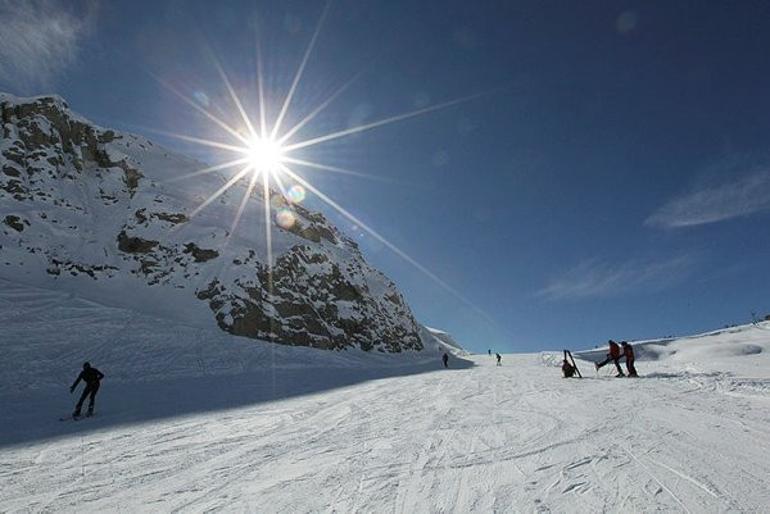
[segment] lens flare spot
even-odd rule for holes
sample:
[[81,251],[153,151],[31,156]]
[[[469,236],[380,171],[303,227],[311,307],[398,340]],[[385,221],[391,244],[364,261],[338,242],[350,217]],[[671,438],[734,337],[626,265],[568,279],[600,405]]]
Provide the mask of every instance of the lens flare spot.
[[294,185],[288,190],[287,195],[290,202],[295,203],[300,203],[304,200],[306,196],[306,192],[303,186],[298,184]]
[[291,228],[295,225],[296,221],[296,217],[293,211],[287,208],[283,208],[278,211],[276,215],[276,221],[278,225],[282,228],[287,230]]
[[625,11],[619,15],[616,21],[616,28],[619,33],[623,35],[626,35],[632,32],[636,29],[638,22],[638,16],[636,12],[632,11]]
[[202,91],[194,91],[193,96],[197,102],[205,107],[209,107],[210,102],[208,96]]
[[281,145],[271,139],[255,137],[251,139],[247,152],[248,157],[254,169],[258,171],[271,171],[277,169],[280,165],[283,159],[283,150]]
[[271,195],[270,204],[273,209],[278,210],[287,206],[288,202],[283,195],[279,194]]

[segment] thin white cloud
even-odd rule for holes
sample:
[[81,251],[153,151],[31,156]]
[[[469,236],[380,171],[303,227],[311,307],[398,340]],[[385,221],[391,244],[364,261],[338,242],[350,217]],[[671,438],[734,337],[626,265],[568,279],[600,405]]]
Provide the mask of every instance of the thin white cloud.
[[552,279],[548,285],[538,291],[537,295],[550,300],[587,298],[592,297],[607,297],[632,292],[661,290],[682,280],[691,270],[694,260],[688,256],[681,256],[666,260],[631,260],[617,265],[593,259],[582,262],[559,277]]
[[685,227],[717,222],[728,219],[752,214],[764,210],[770,209],[770,169],[754,172],[732,181],[715,186],[703,187],[666,203],[656,211],[645,221],[646,225],[670,228]]
[[83,3],[77,8],[73,7],[73,2],[50,0],[0,0],[0,80],[3,84],[23,89],[33,86],[49,86],[53,80],[76,62],[83,37],[87,34],[94,18],[96,4],[92,1]]

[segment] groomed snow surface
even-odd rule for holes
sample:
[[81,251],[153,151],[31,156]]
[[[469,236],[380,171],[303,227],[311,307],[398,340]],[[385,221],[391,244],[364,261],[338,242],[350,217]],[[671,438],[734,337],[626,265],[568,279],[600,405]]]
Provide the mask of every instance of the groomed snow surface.
[[[695,337],[637,344],[639,379],[610,379],[610,366],[597,375],[589,363],[579,360],[585,379],[561,379],[559,354],[504,355],[501,368],[488,355],[450,358],[450,370],[441,369],[436,347],[420,355],[384,355],[291,348],[235,338],[219,332],[181,326],[61,294],[4,282],[0,299],[1,339],[0,512],[155,512],[216,510],[230,512],[768,512],[770,501],[770,323],[747,326]],[[106,374],[93,419],[59,422],[78,398],[67,390],[85,358]],[[586,358],[602,357],[600,351],[582,355]]]

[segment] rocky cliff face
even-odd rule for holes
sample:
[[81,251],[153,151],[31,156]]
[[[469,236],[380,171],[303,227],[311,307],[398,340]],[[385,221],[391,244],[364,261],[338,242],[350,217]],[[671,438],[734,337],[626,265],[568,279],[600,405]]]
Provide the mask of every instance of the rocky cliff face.
[[[193,219],[189,213],[227,180],[224,175],[212,173],[185,180],[175,180],[206,166],[168,151],[139,136],[102,129],[73,113],[60,97],[42,97],[26,99],[0,94],[1,137],[0,144],[0,277],[47,284],[81,295],[195,322],[215,324],[229,333],[287,344],[339,349],[349,347],[392,352],[423,349],[421,330],[399,291],[390,280],[367,264],[356,245],[323,217],[272,192],[268,200],[255,191],[248,200],[240,227],[231,234],[232,221],[245,192],[245,185],[233,187]],[[270,229],[273,245],[273,260],[267,262],[264,201],[270,201]],[[278,212],[291,222],[275,223]]]

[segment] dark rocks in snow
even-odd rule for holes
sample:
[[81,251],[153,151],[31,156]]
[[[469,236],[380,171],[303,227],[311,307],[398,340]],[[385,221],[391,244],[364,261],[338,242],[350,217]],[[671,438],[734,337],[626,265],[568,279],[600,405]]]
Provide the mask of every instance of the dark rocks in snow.
[[191,254],[196,262],[205,262],[209,260],[213,259],[219,256],[219,252],[215,250],[211,249],[205,249],[199,248],[196,244],[191,242],[186,244],[183,253],[187,254]]
[[128,253],[147,253],[153,250],[160,243],[157,241],[145,240],[141,238],[128,236],[125,231],[121,231],[117,237],[118,247],[121,251]]
[[[382,351],[421,350],[422,344],[419,334],[419,327],[395,288],[387,294],[396,307],[395,312],[388,311],[376,300],[366,286],[362,270],[347,278],[328,253],[307,245],[298,245],[277,259],[274,267],[259,266],[257,281],[247,284],[239,283],[236,290],[224,291],[219,283],[213,282],[198,293],[198,298],[207,300],[221,328],[236,335],[328,349],[339,349],[357,345],[366,350],[376,348]],[[393,323],[394,319],[405,318],[411,322]]]
[[22,232],[24,230],[25,222],[28,226],[30,224],[26,220],[22,220],[19,216],[13,215],[7,215],[3,220],[6,225],[18,232]]
[[[254,192],[246,204],[254,216],[264,216],[264,201],[271,203],[269,222],[273,240],[272,262],[268,262],[266,243],[248,232],[248,225],[242,220],[239,234],[231,234],[232,217],[243,199],[242,190],[221,195],[201,216],[191,220],[186,213],[222,185],[214,175],[196,177],[191,188],[165,180],[176,174],[188,174],[206,166],[171,153],[138,136],[99,128],[70,111],[65,102],[59,97],[20,99],[0,93],[0,116],[3,121],[0,148],[0,207],[12,246],[3,244],[3,257],[13,248],[15,261],[25,261],[25,273],[37,266],[41,276],[67,287],[83,276],[109,288],[109,279],[141,288],[152,287],[153,298],[173,298],[176,309],[197,313],[210,311],[211,323],[232,334],[287,344],[332,349],[355,347],[386,352],[422,349],[421,329],[394,283],[366,262],[355,242],[331,225],[323,215],[287,201],[277,192]],[[279,227],[274,215],[278,209],[291,209],[293,223]],[[33,226],[13,212],[30,213]],[[251,226],[264,228],[264,218]],[[122,294],[121,286],[114,286],[116,296]]]

